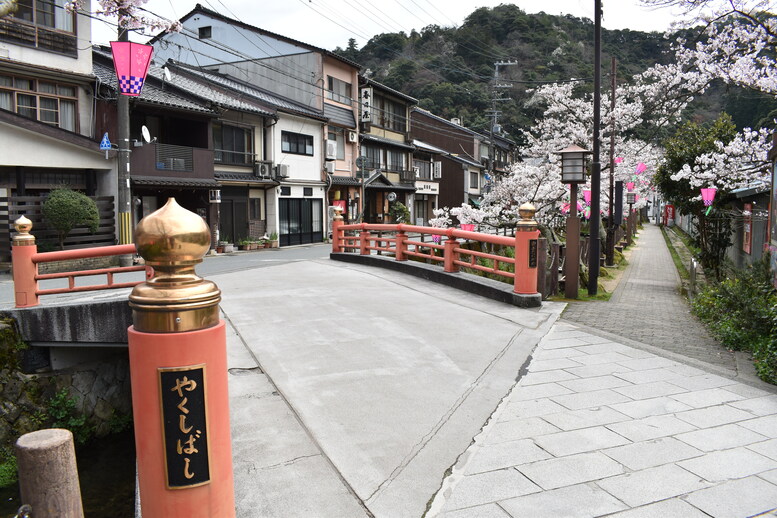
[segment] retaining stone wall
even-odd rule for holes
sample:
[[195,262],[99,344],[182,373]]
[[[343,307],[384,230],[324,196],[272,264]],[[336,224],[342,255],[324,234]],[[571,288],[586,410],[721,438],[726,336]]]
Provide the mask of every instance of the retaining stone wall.
[[76,411],[86,417],[98,437],[108,435],[117,418],[129,415],[131,411],[129,364],[126,351],[120,349],[116,355],[107,360],[80,365],[65,372],[30,374],[20,371],[21,342],[12,321],[0,322],[0,448],[12,445],[18,437],[26,433],[47,427],[51,424],[47,416],[48,404],[53,395],[64,388],[76,402]]
[[107,268],[119,266],[119,258],[115,256],[111,257],[99,257],[52,262],[50,263],[39,263],[38,268],[40,274],[55,273],[89,270]]

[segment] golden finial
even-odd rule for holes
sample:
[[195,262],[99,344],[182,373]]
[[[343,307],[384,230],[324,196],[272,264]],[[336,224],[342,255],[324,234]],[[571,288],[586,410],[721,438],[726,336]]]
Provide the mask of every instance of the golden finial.
[[15,228],[18,233],[13,237],[12,242],[13,246],[26,246],[35,245],[35,237],[30,234],[32,227],[32,221],[27,218],[26,216],[22,215],[13,223]]
[[536,212],[536,207],[532,204],[527,202],[523,204],[519,207],[519,213],[522,219],[517,223],[517,227],[519,231],[524,231],[533,230],[537,228],[537,221],[533,219]]
[[145,264],[154,267],[154,276],[144,283],[136,285],[129,297],[135,330],[146,332],[176,332],[191,331],[215,326],[219,322],[218,305],[221,299],[220,291],[214,283],[203,279],[196,275],[194,265],[201,262],[210,245],[210,232],[202,217],[179,206],[173,197],[164,206],[141,220],[136,228],[134,239],[138,253],[145,260]]

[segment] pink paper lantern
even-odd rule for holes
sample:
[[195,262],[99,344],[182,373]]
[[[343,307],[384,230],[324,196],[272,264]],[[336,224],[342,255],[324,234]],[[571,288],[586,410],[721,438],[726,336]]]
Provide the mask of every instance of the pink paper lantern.
[[627,182],[626,185],[628,191],[633,191],[635,184],[635,182]]
[[110,41],[114,63],[114,67],[118,81],[120,93],[124,95],[133,96],[139,96],[141,92],[147,73],[150,63],[153,50],[153,46],[140,44],[131,42],[122,42]]
[[701,188],[701,193],[704,206],[709,207],[711,206],[715,197],[717,189],[714,187],[710,188]]
[[462,230],[467,231],[474,231],[475,227],[475,224],[461,224],[460,226]]
[[647,168],[646,164],[640,162],[636,167],[635,172],[636,174],[640,174],[646,170]]
[[622,157],[617,157],[614,159],[614,163],[618,164],[622,162],[623,162],[624,158]]

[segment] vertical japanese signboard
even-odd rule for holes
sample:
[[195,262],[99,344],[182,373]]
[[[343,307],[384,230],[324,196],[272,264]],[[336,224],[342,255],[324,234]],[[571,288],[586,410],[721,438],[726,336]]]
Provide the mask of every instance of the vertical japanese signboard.
[[210,481],[210,474],[205,393],[205,364],[185,367],[158,369],[160,389],[167,488],[172,489],[184,489],[205,484]]

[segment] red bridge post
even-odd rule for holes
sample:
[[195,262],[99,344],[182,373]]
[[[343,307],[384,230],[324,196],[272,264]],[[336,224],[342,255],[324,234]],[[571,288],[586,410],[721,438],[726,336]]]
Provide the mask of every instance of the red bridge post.
[[332,253],[338,253],[342,251],[341,242],[342,236],[342,232],[340,228],[343,224],[343,218],[341,212],[342,208],[336,206],[334,210],[334,214],[332,224]]
[[38,284],[36,277],[38,273],[38,265],[31,260],[37,252],[35,237],[29,233],[33,223],[23,215],[14,222],[17,233],[12,240],[12,268],[16,307],[30,307],[39,305],[39,298],[37,294]]
[[447,239],[444,244],[444,271],[450,273],[455,273],[459,271],[459,266],[455,263],[459,258],[459,254],[454,251],[460,243],[452,235],[450,229],[447,235]]
[[370,250],[368,249],[370,241],[370,232],[363,228],[359,235],[360,241],[360,255],[370,255]]
[[194,265],[201,262],[210,245],[209,229],[199,216],[182,208],[171,198],[165,206],[143,219],[135,229],[135,241],[138,252],[154,270],[154,277],[136,286],[129,296],[134,325],[128,329],[131,382],[140,498],[143,516],[206,518],[218,517],[235,518],[235,512],[229,410],[225,322],[219,319],[220,289],[213,283],[195,275]]
[[538,240],[540,233],[537,229],[537,223],[534,219],[535,207],[528,202],[519,207],[519,213],[522,219],[517,224],[515,236],[515,263],[514,292],[518,294],[537,294]]
[[407,242],[408,237],[403,228],[401,224],[398,227],[398,231],[396,235],[396,244],[395,261],[407,261],[407,257],[406,253],[407,247],[406,240]]

